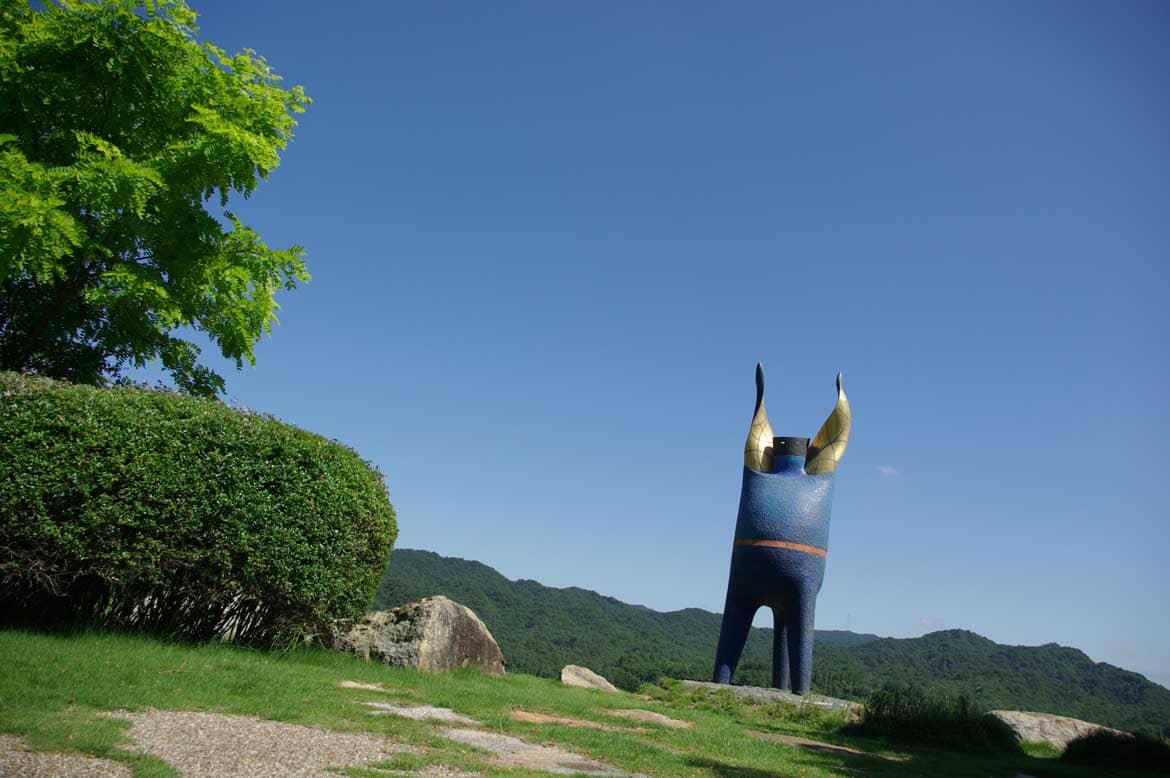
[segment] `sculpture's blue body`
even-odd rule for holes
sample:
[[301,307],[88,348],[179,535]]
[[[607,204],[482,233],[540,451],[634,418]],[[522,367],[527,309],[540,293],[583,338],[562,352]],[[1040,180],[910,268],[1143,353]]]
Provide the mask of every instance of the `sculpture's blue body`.
[[799,456],[775,455],[770,471],[764,474],[745,467],[726,601],[713,678],[716,683],[729,683],[739,660],[756,610],[762,606],[772,608],[775,620],[772,686],[804,693],[811,683],[815,602],[825,573],[834,472],[811,476],[805,472],[805,457],[802,449]]

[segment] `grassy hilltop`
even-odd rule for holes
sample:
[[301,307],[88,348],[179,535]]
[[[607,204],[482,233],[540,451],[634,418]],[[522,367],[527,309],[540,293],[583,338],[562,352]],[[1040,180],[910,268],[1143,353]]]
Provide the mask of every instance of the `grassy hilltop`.
[[[470,670],[434,675],[380,665],[312,648],[277,654],[220,644],[175,644],[137,636],[96,633],[51,636],[3,628],[0,643],[0,734],[19,735],[30,750],[88,754],[125,763],[137,778],[173,778],[178,772],[158,757],[125,749],[133,735],[124,721],[103,715],[111,711],[201,711],[210,716],[246,716],[354,734],[370,733],[409,750],[379,763],[345,770],[339,774],[365,778],[418,773],[429,766],[490,776],[535,776],[547,773],[501,767],[488,752],[445,738],[445,724],[372,714],[367,702],[441,706],[475,719],[483,731],[558,747],[625,772],[654,776],[707,776],[713,778],[825,777],[841,775],[977,778],[1026,774],[1056,778],[1139,777],[1139,773],[1070,765],[1019,750],[994,754],[956,753],[850,735],[831,714],[803,713],[784,705],[756,706],[735,703],[727,692],[713,698],[683,693],[681,689],[646,688],[654,697],[569,688],[555,681],[515,673],[495,679]],[[683,729],[614,717],[613,710],[648,710],[691,726]],[[190,733],[184,748],[198,750],[199,733]],[[557,723],[534,720],[533,713],[560,719]],[[343,688],[344,681],[365,684],[367,688]],[[210,764],[224,757],[204,753]]]
[[[695,608],[663,613],[578,588],[555,589],[530,580],[511,581],[487,565],[416,550],[396,549],[375,598],[376,607],[393,607],[428,595],[443,594],[470,607],[484,619],[501,646],[510,670],[554,678],[566,663],[584,664],[628,690],[660,677],[708,679],[720,624],[720,615]],[[834,696],[859,699],[888,683],[912,685],[944,695],[966,695],[982,708],[1043,711],[1076,717],[1124,729],[1161,731],[1170,724],[1170,691],[1139,675],[1104,663],[1095,663],[1081,651],[1052,644],[1036,647],[1004,646],[965,630],[948,630],[910,639],[895,639],[838,631],[818,631],[813,689]],[[768,686],[770,681],[772,629],[753,628],[736,679],[737,683]]]

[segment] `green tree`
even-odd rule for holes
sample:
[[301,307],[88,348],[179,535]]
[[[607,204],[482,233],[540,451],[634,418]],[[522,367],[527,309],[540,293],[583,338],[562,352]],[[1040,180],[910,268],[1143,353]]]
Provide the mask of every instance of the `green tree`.
[[308,280],[301,246],[273,250],[226,208],[231,193],[248,197],[276,166],[309,99],[299,86],[285,90],[264,59],[249,49],[233,55],[197,38],[196,15],[182,0],[59,0],[37,4],[0,0],[0,369],[28,371],[81,383],[100,383],[118,377],[125,368],[159,360],[180,389],[202,396],[223,392],[224,378],[197,362],[201,350],[181,334],[202,333],[239,367],[254,363],[253,346],[276,322],[275,292]]

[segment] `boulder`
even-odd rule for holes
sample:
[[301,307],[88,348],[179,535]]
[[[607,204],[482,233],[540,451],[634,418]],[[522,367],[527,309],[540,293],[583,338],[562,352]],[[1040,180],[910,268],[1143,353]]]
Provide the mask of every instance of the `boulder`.
[[441,672],[460,667],[475,667],[489,674],[504,674],[504,659],[501,651],[488,629],[473,611],[443,596],[433,596],[392,610],[371,612],[360,620],[338,620],[331,625],[332,644],[335,650],[356,654],[368,660],[373,657],[388,665],[413,667],[422,671]]
[[615,692],[619,690],[602,676],[585,667],[574,665],[568,665],[561,670],[561,680],[564,684],[576,687],[597,689],[609,692]]
[[1066,748],[1069,742],[1097,731],[1104,731],[1121,735],[1129,734],[1120,731],[1089,722],[1069,717],[1037,712],[994,710],[989,713],[1002,721],[1013,730],[1021,741],[1048,743],[1062,750]]

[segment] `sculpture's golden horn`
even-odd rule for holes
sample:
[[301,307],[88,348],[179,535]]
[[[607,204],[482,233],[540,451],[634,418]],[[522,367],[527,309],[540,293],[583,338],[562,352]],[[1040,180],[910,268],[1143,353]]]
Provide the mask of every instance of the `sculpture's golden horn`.
[[837,388],[838,396],[835,408],[810,444],[805,467],[806,472],[813,475],[829,473],[835,470],[847,447],[851,425],[851,409],[842,385],[842,377],[840,372],[837,377]]
[[757,362],[756,371],[756,383],[757,393],[754,413],[744,449],[744,465],[755,471],[766,473],[772,469],[772,448],[773,434],[764,405],[764,377],[762,365]]

